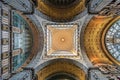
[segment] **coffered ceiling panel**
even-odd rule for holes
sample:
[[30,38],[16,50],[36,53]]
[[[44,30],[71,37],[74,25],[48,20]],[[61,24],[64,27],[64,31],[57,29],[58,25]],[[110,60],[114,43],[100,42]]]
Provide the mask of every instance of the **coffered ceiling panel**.
[[103,49],[102,44],[102,39],[101,41],[102,37],[101,38],[103,31],[108,23],[112,18],[113,17],[98,16],[94,16],[96,17],[93,17],[85,29],[84,34],[84,44],[85,50],[90,60],[93,64],[106,63],[111,63],[111,62],[108,58],[107,56],[106,58],[106,55]]

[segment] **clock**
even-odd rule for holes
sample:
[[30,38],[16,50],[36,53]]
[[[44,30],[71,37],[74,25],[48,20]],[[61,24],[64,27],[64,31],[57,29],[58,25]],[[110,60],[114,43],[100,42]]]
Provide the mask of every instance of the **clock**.
[[110,26],[106,33],[105,38],[105,45],[107,50],[113,58],[114,58],[118,61],[120,62],[120,20],[119,20],[115,22],[111,25],[111,28]]

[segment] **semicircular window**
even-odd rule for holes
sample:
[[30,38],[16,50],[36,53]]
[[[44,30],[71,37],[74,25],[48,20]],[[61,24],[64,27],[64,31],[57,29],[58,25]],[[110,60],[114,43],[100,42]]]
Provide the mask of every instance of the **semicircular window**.
[[31,29],[30,29],[28,24],[18,13],[14,12],[12,14],[12,27],[13,37],[12,35],[13,39],[12,42],[13,40],[13,45],[12,50],[13,48],[12,57],[12,64],[13,62],[12,66],[13,68],[12,67],[13,71],[14,71],[21,67],[22,65],[26,60],[29,56],[31,52],[32,44],[33,42],[31,41],[33,41]]
[[117,20],[116,22],[112,24],[112,26],[108,29],[106,34],[105,37],[105,44],[108,51],[113,57],[114,58],[118,61],[120,62],[120,20]]

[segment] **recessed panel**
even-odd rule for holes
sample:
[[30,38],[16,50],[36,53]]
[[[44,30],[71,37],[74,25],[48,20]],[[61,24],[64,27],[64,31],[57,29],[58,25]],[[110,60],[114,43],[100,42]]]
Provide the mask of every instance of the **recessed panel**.
[[78,31],[78,25],[47,25],[46,28],[47,33],[46,36],[47,39],[46,44],[46,54],[47,56],[56,57],[63,57],[72,56],[70,57],[74,56],[78,56],[78,43],[77,45],[78,41],[77,42],[78,35],[77,37]]

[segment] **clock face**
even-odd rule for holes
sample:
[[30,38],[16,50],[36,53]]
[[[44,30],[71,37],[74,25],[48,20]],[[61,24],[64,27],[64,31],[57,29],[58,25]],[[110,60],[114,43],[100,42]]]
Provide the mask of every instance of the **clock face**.
[[118,61],[120,62],[120,20],[117,21],[113,24],[112,25],[107,31],[106,35],[105,36],[105,44],[108,51],[112,56],[113,57]]

